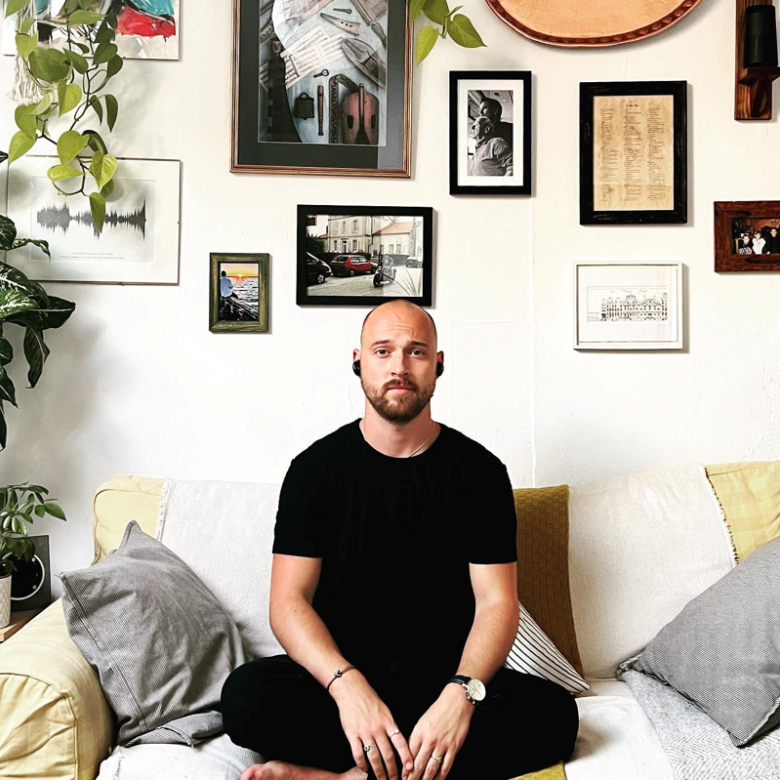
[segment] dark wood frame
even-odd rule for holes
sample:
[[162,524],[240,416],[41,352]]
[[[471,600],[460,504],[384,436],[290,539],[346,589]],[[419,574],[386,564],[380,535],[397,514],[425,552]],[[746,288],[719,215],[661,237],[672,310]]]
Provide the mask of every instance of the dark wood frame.
[[738,255],[732,251],[732,220],[739,217],[756,218],[776,218],[780,224],[780,201],[735,201],[731,202],[714,202],[714,211],[715,271],[719,273],[726,272],[780,272],[780,255],[761,255],[757,257],[776,257],[774,262],[757,261],[744,259],[750,257],[755,259],[756,255]]
[[[532,161],[532,71],[450,71],[450,95],[449,99],[450,119],[450,173],[450,195],[531,195],[533,178]],[[523,146],[522,155],[524,176],[522,185],[512,186],[504,186],[458,185],[458,166],[459,160],[458,151],[458,85],[461,80],[492,80],[523,81],[524,85],[522,106],[523,114]]]
[[[270,296],[269,275],[270,255],[265,253],[212,253],[210,255],[210,294],[209,317],[209,331],[216,333],[234,333],[239,332],[266,333],[270,332],[269,321]],[[219,264],[226,262],[249,263],[258,263],[258,322],[232,321],[219,321],[218,317],[219,307]]]
[[[296,301],[298,305],[313,306],[357,306],[372,307],[386,301],[400,299],[423,306],[432,306],[433,290],[433,209],[428,207],[330,205],[318,205],[304,204],[297,207],[297,261],[296,284],[297,290]],[[423,288],[423,295],[415,297],[401,296],[307,296],[306,271],[306,217],[312,214],[323,215],[334,214],[392,216],[418,216],[423,218],[423,264],[422,268]]]
[[[388,141],[391,134],[401,131],[396,141],[403,161],[399,167],[379,168],[380,150],[388,148],[372,146],[335,147],[324,144],[285,144],[257,141],[257,119],[258,111],[257,76],[259,65],[258,27],[260,0],[234,0],[232,80],[231,173],[284,173],[383,177],[411,177],[412,43],[411,25],[408,19],[408,3],[404,2],[405,14],[397,13],[388,19],[388,46],[385,54],[391,53],[405,65],[403,83],[400,87],[394,83],[389,68],[387,84]],[[336,158],[332,166],[317,164],[325,152]],[[395,0],[387,6],[389,15],[391,6],[398,8]],[[391,116],[403,121],[389,121]],[[269,152],[278,158],[269,158]]]
[[[580,225],[622,224],[678,224],[687,222],[687,81],[657,81],[653,82],[584,82],[580,84]],[[673,131],[674,179],[674,206],[672,210],[630,210],[594,211],[593,180],[594,149],[593,115],[594,97],[603,95],[616,96],[645,95],[673,95],[674,125]]]
[[745,15],[748,7],[759,5],[771,5],[773,0],[736,0],[735,93],[735,120],[771,120],[773,115],[772,102],[773,82],[780,77],[780,67],[758,67],[744,68]]

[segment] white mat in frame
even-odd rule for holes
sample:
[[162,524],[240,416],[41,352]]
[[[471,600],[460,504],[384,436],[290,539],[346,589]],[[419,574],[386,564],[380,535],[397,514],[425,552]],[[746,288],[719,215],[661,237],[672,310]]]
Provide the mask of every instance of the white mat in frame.
[[114,190],[107,203],[106,218],[102,233],[98,233],[92,224],[88,199],[82,195],[60,196],[46,174],[49,167],[58,163],[58,158],[28,155],[11,164],[7,178],[7,214],[15,222],[19,236],[48,240],[52,259],[33,246],[14,251],[10,261],[30,278],[39,281],[88,282],[134,284],[178,284],[179,272],[181,162],[177,160],[159,160],[119,158]]

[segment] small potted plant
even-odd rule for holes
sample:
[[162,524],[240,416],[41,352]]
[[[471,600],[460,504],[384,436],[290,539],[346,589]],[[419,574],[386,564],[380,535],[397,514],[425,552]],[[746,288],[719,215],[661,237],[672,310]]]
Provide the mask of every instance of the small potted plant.
[[28,524],[33,524],[33,515],[41,518],[48,514],[64,521],[66,517],[60,506],[53,501],[44,498],[49,492],[46,487],[25,483],[18,485],[11,485],[0,488],[0,628],[6,627],[10,623],[11,609],[11,580],[18,561],[31,561],[35,550],[33,541],[28,538]]

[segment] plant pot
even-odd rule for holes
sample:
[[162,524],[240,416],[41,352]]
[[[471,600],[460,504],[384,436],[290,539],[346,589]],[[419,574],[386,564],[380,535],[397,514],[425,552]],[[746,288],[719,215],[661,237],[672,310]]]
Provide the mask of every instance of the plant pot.
[[10,574],[4,576],[0,576],[0,628],[4,628],[9,625],[11,618],[11,585],[12,575]]

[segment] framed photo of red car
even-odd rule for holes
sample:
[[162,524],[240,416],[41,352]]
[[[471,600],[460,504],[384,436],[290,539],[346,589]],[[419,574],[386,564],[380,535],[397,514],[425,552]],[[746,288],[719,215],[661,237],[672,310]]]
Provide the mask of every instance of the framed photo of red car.
[[451,71],[450,76],[450,195],[530,195],[532,188],[532,74],[528,71]]
[[433,270],[433,209],[429,207],[299,205],[297,220],[297,305],[345,305],[371,307],[385,300],[404,299],[422,306],[432,306]]
[[210,312],[209,328],[211,332],[238,332],[269,333],[269,270],[270,256],[266,254],[228,253],[211,253]]
[[737,202],[714,202],[715,248],[715,272],[723,272],[780,271],[780,201],[741,201]]
[[234,0],[232,141],[231,172],[296,173],[392,177],[410,176],[411,124],[411,26],[408,22],[408,3],[385,0],[352,0],[339,4],[329,0]]

